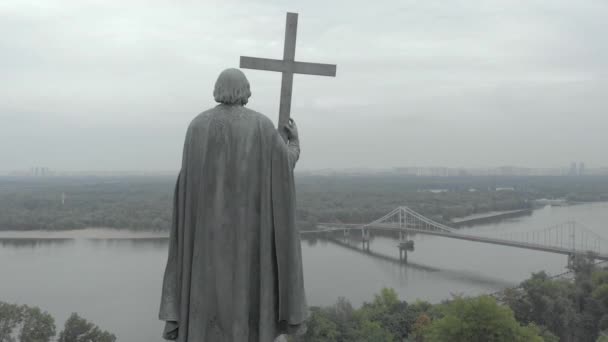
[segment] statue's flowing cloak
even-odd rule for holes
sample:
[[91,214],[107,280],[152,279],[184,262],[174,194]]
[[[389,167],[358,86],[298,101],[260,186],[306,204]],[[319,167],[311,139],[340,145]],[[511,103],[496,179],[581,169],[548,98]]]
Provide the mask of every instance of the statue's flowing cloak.
[[285,326],[293,328],[303,323],[307,314],[299,237],[295,224],[295,196],[293,170],[300,151],[285,144],[270,120],[263,115],[241,106],[218,105],[196,117],[189,126],[184,146],[182,166],[175,189],[173,218],[170,236],[168,260],[164,277],[159,318],[167,322],[164,337],[182,342],[269,342],[282,332]]

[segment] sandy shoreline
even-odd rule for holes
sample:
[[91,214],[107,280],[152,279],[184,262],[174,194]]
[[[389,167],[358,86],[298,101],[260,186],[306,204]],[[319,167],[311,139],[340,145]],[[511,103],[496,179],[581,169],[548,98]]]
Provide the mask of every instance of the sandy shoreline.
[[498,216],[507,215],[532,210],[528,208],[524,208],[526,209],[521,209],[501,211],[493,211],[476,214],[468,215],[469,216],[455,218],[451,220],[454,223],[459,223],[467,221],[490,218]]
[[39,230],[23,231],[0,231],[0,239],[86,239],[134,239],[141,238],[145,239],[150,238],[166,238],[170,234],[167,232],[145,231],[133,231],[124,229],[102,228],[86,228],[84,229],[57,231],[43,231]]

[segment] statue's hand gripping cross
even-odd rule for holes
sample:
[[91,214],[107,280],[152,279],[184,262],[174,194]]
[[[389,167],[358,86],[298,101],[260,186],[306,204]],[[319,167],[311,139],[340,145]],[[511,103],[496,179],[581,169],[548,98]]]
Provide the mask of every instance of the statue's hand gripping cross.
[[[295,61],[295,48],[297,29],[298,13],[287,13],[284,52],[283,60],[261,58],[242,56],[240,58],[240,67],[245,68],[272,71],[282,72],[282,78],[278,127],[281,128],[288,123],[290,116],[290,112],[293,82],[293,73],[328,76],[336,76],[336,65],[300,62]],[[279,129],[283,138],[286,139],[285,132]]]

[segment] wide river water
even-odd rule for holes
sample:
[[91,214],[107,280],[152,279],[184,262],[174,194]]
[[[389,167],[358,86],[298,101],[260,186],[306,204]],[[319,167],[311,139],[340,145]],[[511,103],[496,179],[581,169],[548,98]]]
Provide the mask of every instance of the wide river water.
[[[157,319],[161,282],[167,254],[167,241],[163,238],[105,230],[55,234],[0,232],[0,301],[38,306],[54,315],[59,331],[70,312],[75,312],[117,335],[119,341],[132,342],[160,342],[161,323]],[[413,236],[416,251],[409,253],[409,264],[404,265],[389,258],[398,259],[397,241],[391,238],[372,235],[371,251],[387,257],[378,257],[331,242],[322,240],[302,240],[302,246],[306,288],[309,305],[329,305],[342,295],[358,306],[371,299],[383,287],[393,287],[405,301],[420,299],[437,302],[454,294],[474,295],[494,292],[516,284],[529,277],[532,272],[543,270],[552,275],[565,271],[567,256],[432,236]],[[463,229],[467,233],[489,234],[493,232],[534,231],[569,220],[580,222],[602,236],[608,237],[608,203],[595,203],[563,207],[546,207],[535,211],[529,215]]]

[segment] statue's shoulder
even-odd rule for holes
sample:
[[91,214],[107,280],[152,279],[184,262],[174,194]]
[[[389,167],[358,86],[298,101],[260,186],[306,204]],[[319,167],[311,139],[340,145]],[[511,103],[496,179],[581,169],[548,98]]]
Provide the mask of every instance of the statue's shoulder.
[[197,115],[191,122],[188,128],[188,132],[199,131],[213,125],[213,122],[223,122],[235,120],[246,120],[249,127],[260,127],[265,134],[272,134],[276,132],[273,122],[265,115],[256,111],[245,107],[241,107],[235,110],[234,108],[228,110],[225,108],[218,106],[207,110]]
[[248,116],[249,117],[258,122],[262,125],[263,128],[268,129],[274,129],[274,125],[272,121],[265,115],[261,113],[251,109],[244,107],[243,108],[243,109]]
[[196,116],[191,122],[189,126],[189,128],[191,128],[207,124],[207,123],[213,114],[213,113],[217,111],[216,108],[211,108],[205,111],[204,111]]

